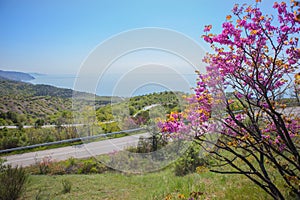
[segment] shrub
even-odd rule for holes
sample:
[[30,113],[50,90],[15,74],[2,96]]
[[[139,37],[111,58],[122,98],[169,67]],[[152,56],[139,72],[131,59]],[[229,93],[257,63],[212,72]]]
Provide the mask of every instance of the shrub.
[[91,170],[94,166],[95,168],[96,163],[89,159],[90,160],[85,160],[81,166],[80,165],[79,171],[78,169],[79,174],[86,174],[91,173]]
[[102,173],[106,171],[107,171],[108,168],[102,164],[97,161],[93,159],[87,159],[89,160],[84,160],[83,163],[78,165],[78,172],[76,173],[81,174],[85,174],[98,173]]
[[61,183],[62,183],[63,188],[62,192],[65,193],[70,193],[72,185],[70,181],[65,179],[63,179]]
[[24,191],[25,189],[25,185],[28,179],[28,176],[23,168],[19,167],[14,168],[10,165],[4,166],[3,164],[3,160],[0,160],[0,200],[15,200],[19,198]]
[[108,170],[108,168],[104,165],[96,160],[92,158],[86,159],[79,159],[71,158],[67,159],[69,160],[56,162],[56,161],[51,159],[51,157],[47,156],[49,157],[44,157],[40,162],[36,161],[36,164],[26,168],[26,171],[31,174],[43,174],[54,175],[75,174],[81,174],[98,173],[102,173]]
[[162,139],[160,135],[156,135],[151,137],[146,138],[144,137],[140,137],[138,143],[137,147],[130,147],[126,149],[130,152],[137,153],[147,153],[154,152],[164,147],[167,143],[166,141]]
[[39,168],[40,174],[48,174],[50,171],[50,166],[52,162],[52,160],[51,156],[47,156],[43,157],[41,161],[39,163]]
[[76,162],[75,158],[72,157],[68,159],[65,164],[66,165],[65,172],[66,174],[70,174],[74,173],[75,170],[77,173],[78,169],[78,164]]
[[64,165],[62,165],[64,164],[60,162],[54,163],[54,162],[50,165],[49,169],[49,173],[47,174],[54,175],[63,175],[67,173]]
[[41,200],[45,199],[49,200],[50,198],[50,193],[45,193],[46,189],[45,191],[45,188],[39,188],[37,193],[34,198],[36,200]]
[[205,158],[200,157],[199,153],[200,151],[199,146],[191,145],[185,154],[180,158],[179,158],[175,164],[175,166],[174,171],[176,176],[183,176],[196,171],[197,167],[201,166],[205,166],[209,163],[208,162]]

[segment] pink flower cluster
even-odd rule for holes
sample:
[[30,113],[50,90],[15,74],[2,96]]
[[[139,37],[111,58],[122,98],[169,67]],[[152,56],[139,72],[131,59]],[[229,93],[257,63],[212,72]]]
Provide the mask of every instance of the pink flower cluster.
[[207,122],[211,116],[211,111],[213,99],[207,88],[206,82],[208,81],[207,77],[202,75],[198,75],[200,79],[195,90],[195,94],[185,99],[189,102],[189,107],[182,113],[172,113],[169,115],[167,120],[163,122],[159,122],[158,125],[163,133],[175,133],[188,134],[192,135],[197,136],[204,134],[210,128]]
[[[287,85],[286,77],[295,72],[299,65],[300,51],[298,41],[298,37],[300,30],[299,21],[296,20],[295,15],[292,11],[288,11],[288,6],[284,3],[274,3],[273,8],[277,10],[278,15],[277,19],[267,15],[263,15],[261,11],[258,7],[254,8],[250,6],[246,7],[235,5],[232,11],[234,16],[227,16],[227,21],[223,23],[221,34],[214,34],[210,33],[212,26],[207,24],[204,29],[205,34],[203,37],[206,42],[210,43],[215,52],[214,54],[209,54],[204,58],[204,62],[208,64],[206,75],[200,74],[195,90],[195,94],[187,99],[189,106],[182,114],[175,113],[171,113],[166,121],[160,123],[159,125],[163,132],[173,133],[174,132],[184,132],[194,131],[198,135],[205,134],[215,122],[211,120],[212,114],[212,109],[223,101],[224,107],[229,106],[231,102],[224,97],[221,89],[230,88],[234,90],[234,97],[237,99],[243,99],[248,102],[253,101],[257,103],[250,105],[265,110],[273,109],[272,99]],[[243,138],[240,142],[251,141],[243,136],[250,136],[251,129],[241,128],[240,124],[245,120],[245,115],[239,114],[235,114],[231,117],[227,117],[221,121],[223,125],[221,132],[226,135],[234,137]],[[268,125],[266,128],[261,130],[261,137],[262,141],[267,141],[281,150],[285,150],[285,140],[274,123],[268,123],[268,119],[261,117]],[[288,130],[288,137],[292,138],[299,133],[299,117],[286,122],[286,126]],[[257,128],[255,131],[260,132]]]
[[[270,145],[274,145],[276,147],[281,151],[283,151],[286,147],[286,137],[284,133],[279,134],[275,123],[269,123],[264,129],[260,130],[262,131],[262,139],[268,142],[269,142]],[[288,131],[288,137],[292,139],[299,135],[300,125],[300,118],[298,118],[290,119],[285,117],[286,125],[286,127]]]
[[176,133],[181,131],[181,129],[185,127],[185,126],[182,120],[182,115],[183,114],[179,113],[172,112],[172,113],[168,115],[168,119],[164,123],[160,122],[158,123],[158,127],[161,129],[163,133]]
[[[246,8],[235,5],[233,12],[237,19],[234,26],[233,21],[227,21],[222,25],[223,29],[221,33],[216,35],[209,33],[211,26],[206,26],[205,31],[204,40],[212,44],[217,54],[209,55],[204,59],[210,66],[208,69],[208,74],[212,71],[218,71],[225,79],[234,77],[238,79],[241,84],[261,93],[265,90],[274,90],[278,89],[286,83],[284,75],[295,71],[298,62],[300,57],[300,50],[298,47],[298,38],[293,36],[298,35],[300,30],[299,23],[295,18],[294,13],[288,11],[285,2],[279,4],[275,2],[274,7],[278,12],[278,26],[272,25],[273,18],[268,16],[263,15],[259,8],[253,8],[250,6]],[[285,55],[280,55],[276,58],[272,57],[274,50],[275,52],[283,51]]]

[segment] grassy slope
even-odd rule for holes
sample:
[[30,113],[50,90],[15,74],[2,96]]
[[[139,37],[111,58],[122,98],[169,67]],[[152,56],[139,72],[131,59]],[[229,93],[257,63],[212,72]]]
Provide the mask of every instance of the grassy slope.
[[[124,200],[141,199],[164,199],[169,193],[174,197],[171,199],[177,199],[179,193],[184,194],[186,198],[190,192],[204,192],[200,199],[260,199],[265,200],[270,199],[266,193],[242,176],[238,175],[224,175],[208,172],[204,172],[200,174],[193,174],[183,177],[176,177],[170,168],[159,172],[140,175],[125,175],[120,173],[110,172],[104,174],[88,175],[75,175],[53,176],[37,175],[29,177],[31,180],[23,199],[35,199],[39,189],[43,189],[41,195],[45,198],[50,197],[50,199],[95,199],[120,199]],[[62,179],[68,179],[72,184],[72,188],[70,193],[62,194]]]

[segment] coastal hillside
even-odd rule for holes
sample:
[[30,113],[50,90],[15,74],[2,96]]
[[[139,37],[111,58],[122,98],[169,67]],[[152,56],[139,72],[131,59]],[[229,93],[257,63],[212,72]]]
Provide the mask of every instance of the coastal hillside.
[[[52,116],[64,111],[71,111],[72,107],[72,102],[73,90],[69,89],[59,88],[53,86],[47,85],[36,85],[29,83],[7,79],[7,78],[0,77],[0,125],[11,125],[20,122],[23,124],[30,124],[34,123],[38,119],[43,119],[45,122],[50,123],[49,119]],[[111,98],[107,97],[102,97],[96,96],[95,102],[97,106],[105,105],[111,102]],[[92,94],[81,92],[76,92],[76,95],[79,95],[85,97],[89,96],[94,97]]]
[[29,81],[35,79],[34,77],[27,73],[21,72],[12,71],[8,71],[0,70],[0,77],[11,80],[20,81]]
[[47,85],[36,85],[29,83],[7,79],[7,78],[0,77],[0,95],[3,96],[17,95],[18,96],[49,96],[53,97],[70,98],[72,97],[73,92],[71,89],[67,89],[59,88],[53,86]]
[[[25,82],[10,80],[0,77],[0,126],[7,125],[16,125],[20,124],[27,125],[33,125],[38,120],[43,120],[44,123],[57,124],[57,116],[61,116],[72,112],[72,100],[74,92],[72,89],[59,88],[48,85],[36,85]],[[182,97],[185,93],[164,92],[132,97],[128,99],[124,98],[103,96],[96,96],[92,94],[83,92],[76,92],[76,103],[79,103],[82,108],[86,106],[95,106],[97,111],[97,116],[99,121],[108,121],[112,120],[112,102],[114,105],[114,110],[129,111],[130,116],[146,118],[147,113],[145,107],[158,104],[163,106],[166,110],[167,113],[180,110],[178,99]],[[83,101],[79,100],[84,97]]]

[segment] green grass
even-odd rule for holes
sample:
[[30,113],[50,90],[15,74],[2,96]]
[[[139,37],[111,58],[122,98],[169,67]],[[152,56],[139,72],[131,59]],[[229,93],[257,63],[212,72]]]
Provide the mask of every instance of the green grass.
[[[175,176],[172,170],[169,168],[162,171],[140,175],[128,175],[116,172],[108,172],[103,174],[85,175],[63,175],[59,176],[33,175],[30,176],[30,182],[22,199],[67,199],[102,199],[100,200],[109,199],[135,200],[154,199],[164,199],[168,195],[174,197],[171,199],[178,199],[178,195],[182,194],[187,198],[191,192],[200,192],[204,194],[200,196],[200,199],[260,199],[264,200],[271,199],[267,194],[247,179],[240,175],[223,175],[210,172],[204,172],[200,174],[192,174],[182,177]],[[72,186],[71,193],[63,193],[62,180],[68,180]],[[36,198],[38,196],[41,198]]]

